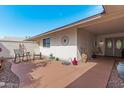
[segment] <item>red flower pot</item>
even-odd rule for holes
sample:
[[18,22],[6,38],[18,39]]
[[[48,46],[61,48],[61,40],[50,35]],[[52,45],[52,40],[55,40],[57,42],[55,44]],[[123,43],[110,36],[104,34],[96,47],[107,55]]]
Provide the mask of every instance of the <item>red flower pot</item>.
[[75,57],[74,60],[72,62],[73,65],[78,65],[78,62]]

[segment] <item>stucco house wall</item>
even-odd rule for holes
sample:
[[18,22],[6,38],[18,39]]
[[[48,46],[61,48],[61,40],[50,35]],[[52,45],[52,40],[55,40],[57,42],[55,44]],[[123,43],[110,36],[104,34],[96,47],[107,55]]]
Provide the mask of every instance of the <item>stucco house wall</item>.
[[78,52],[77,56],[78,54],[78,59],[81,60],[81,55],[83,51],[83,49],[86,49],[88,52],[88,57],[91,58],[93,46],[94,44],[95,38],[94,34],[84,29],[78,29],[77,34],[77,43],[78,49],[77,54]]
[[[53,33],[46,35],[43,36],[39,38],[38,37],[36,41],[39,42],[40,46],[40,51],[41,51],[43,55],[47,56],[51,56],[49,55],[52,54],[56,57],[58,57],[63,60],[69,60],[74,58],[75,56],[77,59],[77,29],[73,28],[68,28],[70,29],[67,29]],[[50,38],[50,47],[43,47],[43,39],[44,39],[46,38]],[[62,43],[62,39],[65,35],[66,36],[69,38],[69,42],[68,45],[63,45]]]

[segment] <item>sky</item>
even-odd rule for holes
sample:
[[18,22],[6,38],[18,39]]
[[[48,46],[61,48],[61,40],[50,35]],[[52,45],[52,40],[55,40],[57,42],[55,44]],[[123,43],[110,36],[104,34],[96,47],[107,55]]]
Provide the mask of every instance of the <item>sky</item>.
[[100,5],[38,5],[19,5],[13,5],[9,6],[5,5],[5,6],[0,5],[0,37],[7,36],[23,37],[28,36],[33,36],[49,31],[62,26],[75,22],[88,17],[98,14],[104,11],[103,7]]

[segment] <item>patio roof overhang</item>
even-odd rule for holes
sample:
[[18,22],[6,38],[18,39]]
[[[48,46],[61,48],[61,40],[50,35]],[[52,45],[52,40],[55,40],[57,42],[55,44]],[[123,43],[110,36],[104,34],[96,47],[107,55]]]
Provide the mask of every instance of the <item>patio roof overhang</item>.
[[113,33],[124,32],[124,11],[120,11],[118,12],[107,15],[108,14],[104,14],[104,16],[103,16],[99,19],[97,19],[92,22],[90,22],[87,24],[85,24],[81,25],[77,28],[82,29],[85,31],[89,31],[95,34],[106,34]]

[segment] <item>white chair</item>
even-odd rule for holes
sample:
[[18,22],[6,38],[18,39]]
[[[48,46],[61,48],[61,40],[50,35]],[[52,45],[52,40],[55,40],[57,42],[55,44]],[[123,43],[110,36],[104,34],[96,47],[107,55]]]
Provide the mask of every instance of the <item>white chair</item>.
[[34,61],[36,57],[39,57],[39,59],[42,59],[42,53],[40,52],[40,48],[35,48],[33,54],[33,59]]

